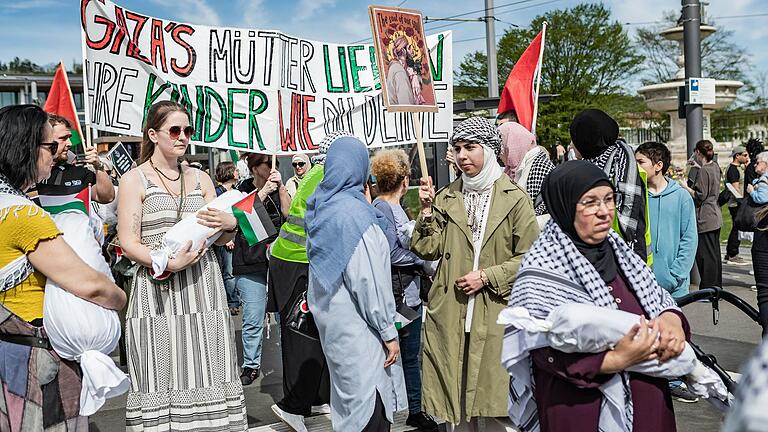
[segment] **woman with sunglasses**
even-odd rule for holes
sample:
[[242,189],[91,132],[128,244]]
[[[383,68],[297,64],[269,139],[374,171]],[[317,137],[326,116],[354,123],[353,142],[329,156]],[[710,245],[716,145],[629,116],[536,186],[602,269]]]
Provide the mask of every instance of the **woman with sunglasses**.
[[196,214],[199,223],[223,233],[215,243],[222,246],[232,239],[237,225],[232,215],[205,206],[217,196],[211,178],[201,170],[179,164],[194,133],[188,112],[179,103],[164,101],[152,105],[148,112],[144,128],[139,166],[123,175],[119,190],[118,237],[125,255],[139,265],[132,287],[126,318],[125,336],[131,384],[126,410],[127,431],[156,430],[246,430],[247,424],[243,390],[238,378],[237,357],[221,270],[213,251],[208,249],[192,250],[190,241],[168,264],[169,276],[160,280],[152,277],[150,251],[159,245],[166,232],[185,216]]
[[0,109],[0,297],[2,321],[0,327],[0,355],[5,360],[0,363],[0,382],[7,391],[25,402],[9,403],[0,414],[0,429],[12,428],[10,419],[24,419],[25,424],[43,424],[57,430],[85,430],[88,426],[87,418],[79,418],[81,381],[79,364],[61,359],[52,349],[43,328],[43,311],[44,289],[48,278],[70,293],[109,309],[118,310],[125,305],[125,293],[105,276],[81,260],[65,241],[51,217],[27,198],[24,192],[37,182],[49,177],[58,145],[53,138],[53,130],[44,111],[35,105],[16,105]]
[[288,193],[292,198],[295,194],[299,184],[306,174],[312,167],[309,156],[306,154],[297,154],[293,156],[292,164],[295,174],[286,182],[285,186]]

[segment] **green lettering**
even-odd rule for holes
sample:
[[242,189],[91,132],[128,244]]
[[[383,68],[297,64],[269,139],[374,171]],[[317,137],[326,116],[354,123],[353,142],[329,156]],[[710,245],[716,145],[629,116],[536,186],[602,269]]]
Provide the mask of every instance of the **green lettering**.
[[375,84],[374,87],[375,90],[381,90],[380,71],[376,61],[375,48],[374,46],[370,46],[369,50],[370,62],[371,60],[373,79]]
[[196,94],[196,103],[197,109],[195,115],[195,131],[193,137],[190,139],[193,141],[201,141],[203,125],[206,112],[204,104],[205,98],[205,94],[202,86],[198,85],[199,86],[195,86]]
[[[267,96],[262,90],[250,89],[249,108],[249,146],[252,150],[254,148],[253,137],[255,135],[257,140],[258,146],[261,151],[266,150],[260,131],[256,116],[266,111],[268,104]],[[256,98],[261,99],[257,107],[254,103]]]
[[170,100],[174,102],[178,102],[180,94],[179,92],[178,85],[174,83],[171,83],[172,89]]
[[444,34],[438,34],[437,55],[437,70],[433,64],[431,56],[428,56],[432,75],[432,81],[442,81],[443,71]]
[[323,52],[326,76],[327,90],[330,93],[342,93],[349,92],[349,85],[346,66],[346,52],[343,46],[338,47],[338,52],[340,69],[342,80],[342,85],[339,87],[334,86],[331,71],[328,44],[323,44]]
[[366,92],[371,90],[371,88],[367,86],[364,87],[360,85],[359,71],[363,71],[368,68],[365,66],[358,66],[356,56],[356,51],[363,50],[365,46],[361,45],[356,45],[354,46],[350,46],[346,49],[348,49],[350,65],[350,69],[352,77],[354,91],[358,93],[362,92]]
[[[205,111],[204,134],[203,141],[206,143],[212,143],[218,140],[224,132],[226,127],[227,107],[221,96],[217,94],[215,90],[207,86],[204,87],[205,97]],[[216,130],[211,134],[211,119],[212,115],[211,104],[212,99],[215,100],[219,107],[221,114],[221,120]]]
[[157,76],[150,73],[148,82],[147,89],[144,106],[142,127],[145,120],[150,107],[157,101],[164,91],[170,87],[170,83],[166,82],[161,85],[157,90],[153,92],[154,85],[157,80]]
[[247,148],[247,143],[235,141],[233,134],[233,123],[235,119],[245,119],[246,115],[243,113],[234,112],[234,100],[233,96],[236,94],[248,94],[248,89],[228,89],[227,106],[227,112],[228,112],[226,124],[227,124],[228,138],[228,145],[236,147]]

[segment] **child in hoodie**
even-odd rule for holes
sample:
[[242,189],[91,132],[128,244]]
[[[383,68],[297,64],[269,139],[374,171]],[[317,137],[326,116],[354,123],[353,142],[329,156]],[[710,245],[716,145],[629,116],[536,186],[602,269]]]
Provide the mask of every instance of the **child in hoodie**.
[[665,145],[657,142],[647,142],[640,145],[635,152],[636,162],[647,172],[648,194],[648,201],[654,259],[653,270],[659,285],[671,293],[673,298],[677,299],[689,293],[690,273],[694,263],[698,240],[698,236],[694,203],[690,194],[676,181],[665,176],[671,161],[671,153]]

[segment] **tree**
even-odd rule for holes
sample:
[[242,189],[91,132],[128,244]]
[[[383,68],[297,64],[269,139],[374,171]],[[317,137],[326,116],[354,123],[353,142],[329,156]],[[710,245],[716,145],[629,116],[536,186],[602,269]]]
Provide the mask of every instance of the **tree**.
[[[565,143],[570,142],[568,128],[573,117],[580,111],[588,107],[598,107],[620,118],[622,113],[615,108],[631,105],[633,110],[638,108],[637,98],[620,95],[624,85],[637,70],[643,59],[635,53],[630,37],[619,22],[611,19],[610,9],[601,4],[581,4],[569,9],[554,10],[535,17],[527,28],[507,30],[500,40],[498,47],[499,79],[501,88],[515,63],[541,29],[544,21],[548,22],[540,93],[560,95],[540,105],[537,133],[540,144],[552,147],[559,141]],[[487,71],[486,55],[481,52],[474,52],[465,56],[459,67],[457,82],[459,86],[486,87]]]
[[[618,21],[612,21],[610,10],[602,4],[581,4],[569,9],[550,11],[534,18],[528,28],[513,29],[507,30],[500,40],[498,47],[499,79],[501,86],[517,60],[541,29],[544,21],[548,22],[541,84],[543,93],[554,93],[582,98],[594,94],[607,94],[619,91],[622,85],[637,69],[642,60],[634,51],[629,36]],[[487,69],[485,53],[475,52],[467,55],[460,65],[457,84],[475,86],[485,86]]]
[[[659,34],[662,30],[678,26],[677,15],[673,12],[669,11],[664,13],[662,21],[656,25],[639,28],[635,37],[635,44],[638,50],[645,58],[643,65],[643,83],[647,84],[664,82],[674,80],[678,68],[674,60],[681,54],[678,42],[665,39]],[[733,31],[719,27],[718,31],[702,40],[701,47],[702,73],[705,77],[727,80],[737,80],[749,83],[747,72],[751,68],[747,51],[733,42]],[[708,24],[715,26],[714,22],[710,20]]]
[[55,67],[51,67],[51,65],[41,66],[28,59],[21,59],[16,57],[8,63],[4,63],[0,62],[0,72],[5,73],[13,73],[34,74],[51,73],[55,71]]

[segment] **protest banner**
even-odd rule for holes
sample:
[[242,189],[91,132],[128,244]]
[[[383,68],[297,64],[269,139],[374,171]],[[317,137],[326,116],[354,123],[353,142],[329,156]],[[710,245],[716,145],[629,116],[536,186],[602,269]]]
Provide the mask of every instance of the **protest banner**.
[[111,161],[114,169],[118,177],[122,177],[127,172],[131,169],[134,161],[131,157],[130,153],[120,141],[110,151],[107,155]]
[[[153,103],[163,100],[175,100],[188,108],[195,132],[191,139],[192,144],[233,150],[280,154],[316,151],[318,143],[331,131],[349,130],[371,147],[415,143],[416,133],[408,113],[389,112],[383,102],[374,45],[318,42],[272,30],[225,28],[182,23],[149,16],[125,9],[109,0],[81,0],[80,6],[84,53],[87,105],[86,122],[94,129],[139,137],[147,110]],[[427,141],[447,141],[452,129],[453,70],[451,32],[426,37],[430,50],[426,62],[438,111],[418,114],[423,126],[419,131]]]

